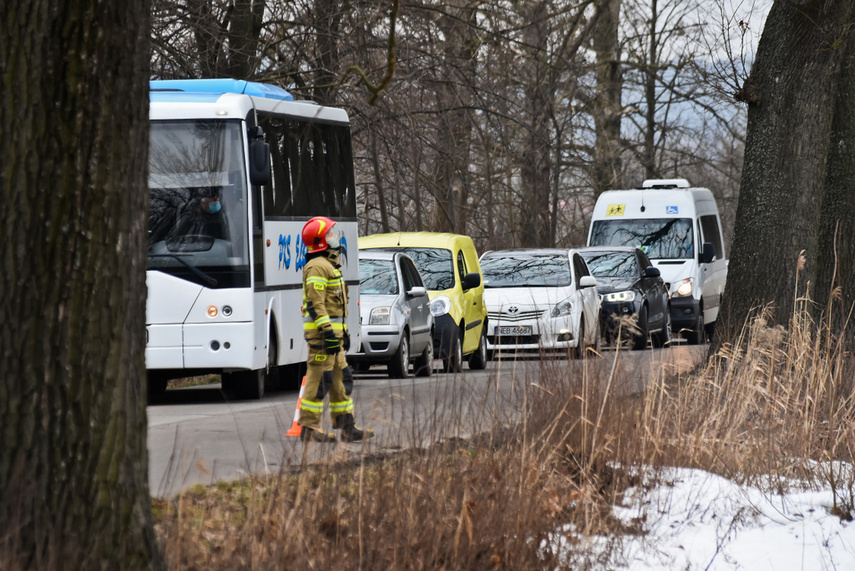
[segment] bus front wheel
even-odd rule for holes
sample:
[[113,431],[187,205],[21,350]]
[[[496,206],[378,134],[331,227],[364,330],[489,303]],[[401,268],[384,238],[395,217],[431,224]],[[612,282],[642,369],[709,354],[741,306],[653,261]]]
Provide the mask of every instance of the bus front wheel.
[[222,374],[222,387],[223,391],[231,394],[238,398],[255,400],[263,398],[267,376],[266,369],[262,369],[229,373]]

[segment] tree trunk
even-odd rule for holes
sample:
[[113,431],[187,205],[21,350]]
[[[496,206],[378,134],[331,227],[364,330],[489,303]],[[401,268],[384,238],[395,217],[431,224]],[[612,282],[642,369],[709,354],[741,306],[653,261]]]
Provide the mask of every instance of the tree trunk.
[[622,88],[619,35],[618,36],[621,0],[608,0],[607,5],[597,23],[593,35],[593,44],[597,57],[597,91],[594,103],[595,146],[592,185],[597,196],[605,190],[622,188],[621,140]]
[[0,324],[0,442],[0,568],[39,569],[147,569],[163,567],[153,533],[147,473],[144,342],[148,129],[149,30],[150,2],[30,1],[0,3],[0,20],[5,24],[0,39],[0,125],[4,142],[0,147],[0,215],[3,219]]
[[[839,74],[828,148],[827,166],[821,206],[815,280],[817,285],[812,292],[819,309],[828,313],[831,326],[838,331],[842,330],[855,301],[855,41],[848,37],[845,46],[839,46],[842,62]],[[838,285],[840,289],[838,294],[831,294]],[[851,24],[852,16],[850,12],[847,19]],[[850,350],[855,348],[850,340]]]
[[522,201],[520,207],[519,229],[522,247],[550,247],[550,186],[552,167],[550,137],[551,130],[550,119],[554,111],[554,87],[547,50],[549,37],[547,10],[543,3],[532,3],[527,18],[530,23],[524,34],[526,48],[530,50],[531,74],[524,89],[527,132],[523,143],[521,173]]
[[221,36],[221,26],[213,10],[210,0],[186,0],[186,10],[189,15],[189,22],[193,29],[193,35],[195,42],[195,48],[198,54],[198,69],[202,78],[220,77],[225,74],[225,61]]
[[265,8],[265,0],[235,0],[230,17],[228,30],[229,48],[228,67],[230,76],[239,79],[250,79],[254,74],[258,65],[258,45]]
[[659,63],[659,53],[657,25],[658,21],[657,0],[651,0],[650,9],[650,17],[648,21],[649,29],[649,45],[648,58],[644,71],[645,124],[643,164],[646,179],[653,179],[658,177],[658,168],[656,162],[656,148],[655,137],[658,125],[656,121],[656,110],[657,102],[656,87]]
[[344,9],[338,0],[314,0],[315,37],[316,45],[314,50],[315,56],[313,63],[314,67],[314,100],[321,105],[334,105],[337,82],[339,76],[337,71],[340,62],[339,49],[341,21]]
[[[851,22],[849,3],[810,0],[797,5],[790,0],[776,0],[768,16],[751,75],[738,96],[749,103],[748,130],[730,266],[720,322],[724,340],[733,337],[754,309],[772,303],[776,323],[787,324],[793,311],[797,295],[804,295],[808,281],[813,293],[829,290],[829,271],[819,282],[819,267],[829,265],[826,249],[830,249],[836,220],[841,220],[848,234],[842,237],[848,247],[852,239],[852,156],[840,144],[851,145],[851,102],[840,99],[850,94],[852,77],[848,67],[841,74],[841,61],[851,50],[846,29]],[[850,118],[832,128],[835,111]],[[799,270],[797,264],[800,252],[804,249],[806,266]]]
[[377,133],[372,129],[368,134],[371,155],[371,159],[374,175],[375,185],[378,201],[378,208],[380,216],[381,227],[381,231],[385,233],[390,232],[390,228],[386,203],[386,192],[384,186],[381,165],[377,145]]
[[475,9],[468,5],[459,7],[447,5],[446,12],[439,16],[437,24],[445,39],[443,46],[444,75],[437,86],[439,116],[437,130],[437,166],[434,177],[437,199],[435,228],[439,230],[465,234],[467,229],[470,148],[472,136],[472,123],[470,117],[475,69],[475,41],[473,25]]

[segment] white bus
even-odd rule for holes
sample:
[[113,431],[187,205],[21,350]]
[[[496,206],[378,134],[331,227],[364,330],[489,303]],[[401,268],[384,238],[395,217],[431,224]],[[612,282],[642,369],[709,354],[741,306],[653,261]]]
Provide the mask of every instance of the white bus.
[[350,125],[346,111],[295,100],[285,89],[234,79],[152,81],[150,85],[149,257],[147,270],[146,339],[146,366],[150,393],[163,392],[169,379],[221,373],[223,390],[244,398],[261,398],[270,385],[299,386],[308,353],[302,330],[302,273],[306,251],[301,239],[302,226],[312,216],[324,215],[336,220],[343,233],[342,272],[350,288],[348,322],[353,352],[359,348],[359,283],[356,209]]

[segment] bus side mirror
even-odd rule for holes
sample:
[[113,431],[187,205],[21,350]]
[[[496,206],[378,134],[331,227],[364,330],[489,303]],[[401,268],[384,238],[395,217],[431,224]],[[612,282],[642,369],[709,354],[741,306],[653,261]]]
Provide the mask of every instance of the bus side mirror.
[[710,263],[715,259],[715,250],[713,244],[706,241],[703,245],[703,249],[700,257],[699,262],[703,264]]
[[270,184],[270,153],[268,143],[263,141],[263,133],[259,127],[250,130],[249,154],[250,174],[250,181],[252,185],[262,186]]

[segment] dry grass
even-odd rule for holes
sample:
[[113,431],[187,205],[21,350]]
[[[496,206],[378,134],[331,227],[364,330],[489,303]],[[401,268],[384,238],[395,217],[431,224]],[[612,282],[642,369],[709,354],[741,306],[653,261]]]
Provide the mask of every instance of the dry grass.
[[218,383],[222,380],[219,374],[209,374],[206,375],[182,378],[172,379],[167,383],[167,390],[171,389],[184,388],[194,386],[198,386]]
[[[675,378],[656,373],[641,394],[634,392],[627,378],[605,358],[579,362],[542,359],[537,379],[496,377],[487,391],[492,397],[453,407],[455,416],[474,418],[484,432],[463,438],[441,438],[433,423],[448,423],[441,394],[426,425],[404,420],[399,431],[432,435],[430,446],[374,456],[333,455],[292,473],[194,489],[171,500],[155,500],[157,528],[170,569],[576,569],[595,568],[620,547],[623,535],[640,532],[617,521],[610,507],[622,502],[622,490],[641,481],[628,474],[653,473],[662,466],[693,466],[767,487],[771,493],[795,480],[833,485],[839,514],[846,518],[853,508],[853,483],[850,470],[854,439],[853,363],[845,349],[844,338],[808,318],[807,301],[802,301],[789,328],[769,327],[767,313],[761,310],[732,345],[727,345],[700,370]],[[584,538],[606,537],[594,551]],[[564,547],[558,550],[558,535],[564,535]]]

